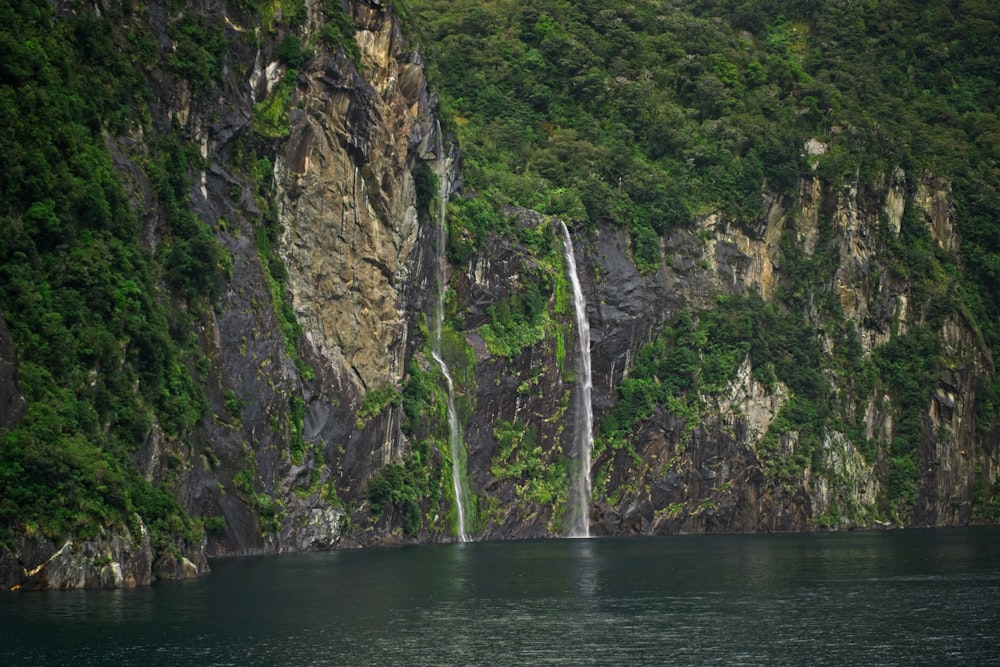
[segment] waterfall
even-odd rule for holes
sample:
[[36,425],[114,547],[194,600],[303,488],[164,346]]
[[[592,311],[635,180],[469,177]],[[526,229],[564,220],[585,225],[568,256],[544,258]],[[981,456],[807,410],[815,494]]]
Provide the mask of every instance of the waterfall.
[[579,389],[576,396],[576,418],[573,453],[577,463],[574,471],[570,495],[570,525],[568,535],[572,537],[589,537],[589,508],[591,492],[591,458],[593,447],[593,410],[591,401],[592,383],[589,324],[584,300],[576,265],[572,240],[565,224],[560,220],[563,234],[565,262],[572,287],[578,337],[577,370]]
[[455,406],[454,393],[454,382],[442,352],[442,331],[445,313],[445,288],[447,279],[446,240],[446,206],[448,195],[447,160],[442,159],[438,175],[439,181],[437,244],[437,286],[435,318],[432,329],[432,356],[439,366],[445,378],[447,387],[447,417],[449,433],[448,440],[452,466],[452,478],[457,518],[457,536],[460,542],[468,542],[470,538],[467,533],[465,511],[467,495],[464,482],[463,469],[464,452],[460,427]]

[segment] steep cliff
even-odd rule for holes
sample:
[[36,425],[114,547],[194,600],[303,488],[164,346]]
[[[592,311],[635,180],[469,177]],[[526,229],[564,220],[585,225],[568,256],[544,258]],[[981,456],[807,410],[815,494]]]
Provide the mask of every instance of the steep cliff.
[[[80,587],[133,585],[157,578],[191,576],[207,571],[205,556],[332,547],[348,535],[367,542],[366,487],[373,474],[409,450],[401,432],[400,386],[419,309],[427,307],[432,232],[418,225],[416,165],[449,161],[417,52],[406,51],[398,23],[381,3],[316,3],[253,3],[232,9],[212,2],[179,8],[159,5],[62,8],[37,30],[94,32],[126,52],[124,58],[154,57],[136,68],[142,97],[133,120],[102,132],[108,154],[140,226],[134,237],[159,275],[153,308],[165,310],[182,358],[173,367],[188,390],[185,421],[165,423],[162,411],[143,393],[132,397],[151,418],[139,441],[124,446],[140,478],[121,489],[125,506],[146,514],[137,498],[152,488],[170,492],[159,508],[167,517],[174,501],[196,520],[187,527],[159,522],[151,547],[140,517],[105,515],[111,534],[92,540],[92,531],[57,522],[39,532],[29,509],[9,504],[4,515],[13,539],[4,544],[4,586]],[[3,328],[4,426],[17,436],[31,431],[19,419],[24,401],[17,389],[17,356]],[[134,575],[102,575],[108,564],[131,574],[134,549],[144,554]],[[126,352],[121,372],[143,374],[144,351],[134,362]],[[78,552],[94,573],[86,574],[61,555]],[[19,466],[19,450],[7,448],[8,460]],[[426,219],[433,193],[420,201]],[[125,334],[120,345],[127,351],[135,345]],[[102,382],[100,365],[90,372]]]
[[[835,190],[811,175],[801,181],[798,200],[772,206],[760,229],[751,234],[713,213],[698,228],[710,231],[702,242],[680,232],[666,243],[668,262],[654,280],[678,300],[651,310],[648,315],[691,313],[697,318],[729,309],[724,326],[738,326],[735,332],[688,324],[705,333],[693,365],[701,375],[703,392],[687,395],[677,407],[664,400],[635,423],[633,440],[606,450],[596,464],[607,495],[597,498],[597,522],[606,533],[644,533],[797,530],[895,523],[907,525],[956,525],[971,520],[974,485],[983,474],[990,485],[995,478],[995,444],[976,430],[977,378],[994,374],[990,352],[958,308],[946,308],[918,282],[894,272],[893,246],[900,233],[900,209],[915,212],[913,223],[923,225],[943,250],[955,249],[959,239],[931,231],[949,228],[950,208],[923,194],[941,179],[920,179],[913,195],[898,201],[903,172],[896,169],[893,183],[866,209],[858,203],[856,186],[849,183]],[[792,333],[771,329],[766,320],[780,309],[786,317],[799,307],[808,340],[791,341]],[[681,348],[681,336],[649,347],[644,361],[670,359],[669,347]],[[703,383],[722,347],[729,373],[712,387]],[[828,256],[819,275],[799,276],[793,262]],[[815,372],[815,388],[782,364],[781,355]],[[703,291],[673,288],[684,279],[710,284],[714,304],[705,300]],[[908,358],[904,347],[922,340],[921,359]],[[593,284],[593,301],[604,303],[604,284]],[[893,363],[903,364],[912,377],[894,377]],[[944,279],[932,288],[945,292],[955,287]],[[615,326],[620,317],[604,320],[598,316],[601,326]],[[811,341],[806,355],[799,346]]]
[[[659,156],[672,141],[693,179],[679,192],[644,162],[590,144],[581,133],[546,120],[539,131],[498,116],[481,136],[454,96],[440,104],[426,77],[435,64],[403,35],[397,2],[281,2],[37,6],[16,28],[47,45],[50,63],[5,32],[38,71],[3,70],[15,118],[58,85],[87,100],[88,115],[79,126],[62,104],[36,123],[72,127],[48,162],[67,163],[75,181],[65,202],[56,179],[26,178],[52,142],[4,139],[13,157],[5,181],[0,377],[0,474],[8,489],[3,498],[0,582],[6,588],[118,587],[204,574],[208,557],[456,538],[456,485],[468,490],[467,531],[473,539],[560,536],[569,530],[571,494],[581,474],[593,477],[589,523],[594,534],[789,531],[884,526],[941,526],[996,520],[1000,459],[991,391],[996,368],[966,280],[959,200],[950,175],[886,160],[863,169],[843,159],[844,146],[868,146],[855,129],[769,145],[766,174],[750,156],[724,168],[660,126],[669,104],[639,115],[665,135],[646,137]],[[584,423],[575,399],[581,391],[570,281],[557,214],[569,223],[590,326],[595,444],[589,471],[572,446]],[[548,58],[584,58],[582,43],[527,9],[519,32],[538,49],[511,53],[539,71]],[[656,77],[574,79],[573,89],[620,103]],[[454,36],[511,35],[485,11],[462,14]],[[468,180],[507,187],[468,188],[456,135],[478,140]],[[494,75],[511,79],[548,114],[547,92],[499,65]],[[700,111],[710,136],[731,137],[719,104]],[[590,17],[597,29],[622,39],[623,19],[608,8]],[[450,448],[445,368],[451,377],[460,444]],[[668,18],[628,16],[634,30],[659,30]],[[764,99],[785,90],[799,105],[797,83],[762,84]],[[502,109],[524,112],[509,97],[468,90]],[[486,89],[493,83],[466,71],[439,73],[442,83],[471,77]],[[638,136],[618,125],[600,130],[618,140]],[[523,160],[513,173],[487,171],[509,159]],[[525,147],[518,132],[544,137],[542,148]],[[726,79],[717,61],[698,81]]]

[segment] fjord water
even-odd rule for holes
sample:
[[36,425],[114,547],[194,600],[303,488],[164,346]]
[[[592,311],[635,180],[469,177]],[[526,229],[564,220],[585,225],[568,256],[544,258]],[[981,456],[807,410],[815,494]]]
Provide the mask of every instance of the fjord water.
[[208,578],[184,584],[159,584],[140,590],[0,594],[0,665],[582,665],[983,665],[1000,661],[1000,528],[803,535],[633,538],[444,544],[214,561]]

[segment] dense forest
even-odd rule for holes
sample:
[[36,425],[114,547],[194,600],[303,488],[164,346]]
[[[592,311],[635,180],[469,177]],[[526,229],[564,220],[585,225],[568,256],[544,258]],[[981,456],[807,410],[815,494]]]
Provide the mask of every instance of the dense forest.
[[[1000,339],[1000,5],[986,0],[787,2],[733,1],[401,0],[362,3],[400,17],[409,47],[419,51],[445,130],[458,140],[465,190],[448,203],[448,260],[459,272],[496,237],[509,237],[537,261],[539,280],[511,293],[474,324],[495,357],[510,358],[544,339],[560,264],[553,240],[502,213],[511,205],[559,217],[580,237],[608,227],[626,234],[637,271],[649,277],[671,261],[663,240],[714,213],[753,231],[764,223],[774,200],[796,201],[802,176],[816,173],[831,191],[855,186],[859,203],[873,202],[901,168],[911,198],[921,177],[946,179],[961,242],[957,252],[940,247],[912,206],[906,209],[899,235],[885,234],[881,269],[907,285],[923,321],[867,355],[861,352],[855,323],[845,319],[828,281],[835,257],[803,253],[790,234],[781,237],[781,286],[772,301],[755,294],[719,295],[710,309],[683,307],[635,351],[633,369],[598,415],[596,461],[608,467],[615,453],[638,460],[632,437],[657,409],[686,418],[690,430],[748,357],[757,382],[793,392],[761,445],[768,473],[789,484],[807,468],[822,470],[824,432],[846,432],[869,461],[886,460],[878,517],[905,519],[919,487],[918,455],[929,390],[947,361],[935,333],[948,318],[961,320],[996,359]],[[203,339],[232,275],[237,221],[198,215],[191,204],[195,174],[213,165],[182,121],[163,110],[165,90],[182,89],[193,100],[242,99],[253,118],[219,158],[234,174],[232,200],[247,199],[252,239],[285,348],[303,383],[315,377],[299,350],[305,339],[286,290],[272,165],[287,134],[300,69],[338,53],[364,72],[351,18],[337,2],[229,0],[224,10],[169,1],[155,13],[140,3],[0,0],[0,348],[4,370],[0,424],[0,540],[11,545],[14,535],[91,538],[108,527],[146,525],[159,554],[227,531],[222,515],[194,516],[177,492],[191,451],[215,471],[220,462],[204,442],[208,423],[236,424],[248,398],[224,386]],[[413,363],[404,382],[370,393],[357,423],[388,409],[403,410],[409,434],[430,391]],[[897,428],[885,452],[861,433],[861,415],[844,406],[878,388],[890,393],[898,408]],[[375,515],[407,486],[407,464],[426,465],[431,454],[423,443],[358,496]],[[245,474],[225,481],[253,507],[263,531],[281,526],[281,500]],[[517,474],[494,462],[496,477],[553,476],[538,459],[524,467],[512,453],[526,426],[498,420],[496,439]],[[977,377],[977,437],[995,432],[1000,411],[1000,375]],[[171,473],[153,479],[135,466],[137,452],[153,433],[175,444]],[[291,398],[286,419],[271,416],[272,432],[284,434],[292,463],[304,461],[302,398]],[[283,76],[264,99],[250,99],[244,82],[262,51],[272,56]],[[976,520],[1000,520],[997,489],[980,481],[976,490]],[[615,501],[638,481],[607,488],[608,468],[596,476],[595,497]],[[448,325],[453,336],[472,322],[451,294]],[[421,520],[422,496],[409,500],[406,534],[421,535]],[[437,184],[418,171],[418,206],[428,210]],[[777,440],[790,431],[803,434],[794,458],[781,455]],[[124,181],[123,158],[141,169],[141,183]],[[343,506],[332,483],[324,498]],[[210,407],[210,384],[225,401]],[[876,518],[855,507],[859,524]],[[806,152],[810,139],[824,150]]]
[[[418,2],[409,2],[412,25],[466,156],[466,179],[487,196],[557,215],[584,227],[606,220],[629,229],[636,242],[636,262],[650,269],[658,259],[656,236],[690,223],[693,216],[718,209],[751,225],[764,215],[762,189],[793,193],[801,173],[813,166],[834,181],[856,173],[863,188],[873,189],[895,167],[952,176],[963,241],[962,257],[943,259],[969,269],[961,289],[991,345],[996,345],[998,257],[995,230],[998,217],[997,166],[1000,144],[996,25],[1000,9],[988,2],[777,2],[540,2],[525,6],[509,2]],[[829,145],[815,165],[808,165],[802,146],[811,137]],[[906,252],[930,254],[919,238],[908,238]]]
[[[17,353],[17,383],[27,404],[14,429],[7,414],[0,449],[0,513],[5,532],[17,525],[30,534],[87,536],[141,514],[163,549],[169,534],[200,540],[201,526],[190,519],[166,489],[154,487],[140,476],[128,456],[142,444],[154,419],[170,435],[189,431],[204,412],[205,396],[197,382],[198,354],[192,340],[190,308],[207,308],[218,293],[224,259],[207,226],[186,206],[190,152],[171,134],[153,140],[146,168],[170,217],[172,235],[155,254],[140,245],[138,215],[129,205],[105,139],[127,131],[131,124],[148,124],[149,71],[156,66],[154,46],[142,33],[124,31],[88,11],[57,16],[48,2],[4,2],[0,41],[3,169],[0,178],[0,306]],[[205,57],[225,44],[191,42]],[[187,63],[179,57],[167,65],[186,72]]]

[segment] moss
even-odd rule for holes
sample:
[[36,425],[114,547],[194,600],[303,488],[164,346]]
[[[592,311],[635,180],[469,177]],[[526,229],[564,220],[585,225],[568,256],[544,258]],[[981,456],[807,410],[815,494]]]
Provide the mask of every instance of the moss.
[[274,139],[285,138],[290,132],[290,119],[289,114],[291,98],[295,88],[298,71],[290,68],[285,74],[280,83],[276,86],[269,96],[262,101],[254,105],[253,130],[264,137]]
[[362,404],[359,410],[357,417],[356,425],[359,430],[364,428],[368,421],[381,413],[388,407],[399,407],[402,402],[402,396],[401,392],[393,387],[387,385],[382,387],[368,391],[362,398]]
[[545,452],[537,442],[537,435],[534,428],[523,424],[499,421],[494,424],[494,432],[499,448],[490,465],[491,474],[499,481],[514,485],[516,501],[521,511],[527,514],[534,505],[552,507],[554,517],[562,517],[568,498],[568,483],[567,460],[558,448]]

